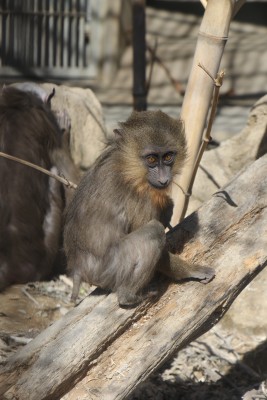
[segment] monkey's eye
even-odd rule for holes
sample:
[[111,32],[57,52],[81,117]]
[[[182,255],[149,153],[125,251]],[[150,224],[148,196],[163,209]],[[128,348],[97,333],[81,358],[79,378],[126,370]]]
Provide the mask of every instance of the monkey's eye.
[[156,155],[148,155],[147,157],[146,155],[146,159],[145,157],[147,163],[149,166],[153,166],[156,165],[158,160]]
[[174,160],[175,154],[171,152],[167,153],[163,156],[163,158],[164,162],[168,164],[173,162]]

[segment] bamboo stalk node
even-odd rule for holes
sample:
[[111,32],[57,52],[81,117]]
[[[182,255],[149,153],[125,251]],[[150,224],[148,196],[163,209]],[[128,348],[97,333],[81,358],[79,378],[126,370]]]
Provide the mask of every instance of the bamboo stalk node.
[[228,40],[228,36],[221,36],[211,35],[207,33],[199,31],[199,36],[200,36],[212,39],[212,40],[221,41],[219,42],[224,41],[226,42]]

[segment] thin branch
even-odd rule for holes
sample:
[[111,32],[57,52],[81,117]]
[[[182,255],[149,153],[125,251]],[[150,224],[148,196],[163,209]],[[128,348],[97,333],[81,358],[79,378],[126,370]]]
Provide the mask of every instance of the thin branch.
[[158,41],[156,37],[153,49],[151,49],[151,55],[150,66],[148,78],[146,85],[146,93],[148,94],[151,84],[152,77],[153,73],[153,70],[156,59],[156,54],[158,43]]
[[184,92],[184,90],[182,86],[179,81],[176,80],[172,75],[169,69],[166,65],[160,58],[156,53],[154,49],[147,43],[147,49],[151,54],[154,60],[155,61],[162,67],[170,81],[174,88],[178,93],[183,94]]
[[26,288],[22,288],[21,290],[23,294],[29,298],[33,303],[39,307],[41,307],[40,303],[32,296],[27,292]]
[[236,14],[243,5],[245,4],[246,0],[236,0],[236,3],[234,7],[233,16],[237,15]]
[[22,164],[35,169],[43,173],[48,175],[53,178],[57,180],[66,186],[72,189],[76,189],[77,187],[77,185],[63,177],[53,173],[37,165],[27,161],[21,159],[2,152],[0,152],[0,156],[11,160]]

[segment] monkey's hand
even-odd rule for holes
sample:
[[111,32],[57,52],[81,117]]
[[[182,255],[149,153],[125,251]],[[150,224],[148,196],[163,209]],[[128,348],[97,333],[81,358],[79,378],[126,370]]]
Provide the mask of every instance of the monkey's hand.
[[175,280],[193,279],[205,284],[211,281],[215,277],[215,272],[213,268],[208,267],[194,264],[190,264],[183,260],[177,255],[164,251],[157,269],[164,274]]
[[66,109],[62,109],[64,110],[56,110],[54,113],[56,117],[58,124],[63,133],[66,132],[69,134],[71,129],[71,119],[69,114]]

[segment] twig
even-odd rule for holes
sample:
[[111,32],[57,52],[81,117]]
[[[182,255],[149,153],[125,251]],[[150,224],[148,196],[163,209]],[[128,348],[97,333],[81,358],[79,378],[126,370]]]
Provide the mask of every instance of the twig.
[[35,169],[43,173],[48,175],[53,178],[57,180],[66,186],[72,189],[76,189],[77,187],[78,186],[74,183],[61,176],[55,174],[37,165],[27,161],[21,159],[2,152],[0,152],[0,156],[22,164]]
[[[203,65],[199,63],[199,67],[201,68],[210,76],[214,83],[215,88],[214,89],[214,95],[213,97],[211,110],[206,131],[201,145],[199,151],[195,164],[192,178],[194,182],[195,177],[200,161],[205,150],[209,142],[211,137],[210,135],[215,116],[217,108],[220,87],[222,86],[225,73],[224,69],[217,74],[216,78],[213,78],[212,76]],[[191,186],[190,190],[193,187]]]
[[179,187],[182,192],[183,193],[185,197],[190,197],[191,194],[190,193],[185,191],[182,187],[182,186],[178,184],[178,183],[173,181],[174,184]]
[[227,362],[231,365],[237,364],[242,369],[249,375],[255,378],[259,378],[261,377],[257,372],[242,361],[237,357],[239,357],[237,353],[224,341],[224,345],[226,346],[226,350],[230,353],[235,357],[235,360],[232,360],[229,356],[229,355],[224,352],[223,353],[218,349],[215,348],[210,344],[201,341],[197,341],[201,344],[206,347],[210,354],[211,354]]
[[151,55],[150,66],[147,83],[146,84],[146,94],[148,94],[151,84],[152,77],[154,65],[156,60],[156,54],[158,42],[156,37],[153,49],[151,49]]
[[59,281],[60,280],[67,286],[72,288],[73,287],[73,283],[71,279],[64,275],[60,275],[59,277]]
[[39,302],[32,296],[29,294],[25,288],[22,288],[21,290],[23,294],[24,294],[33,302],[39,307],[41,306]]
[[29,343],[31,340],[32,342],[32,338],[21,337],[10,335],[10,339],[11,339],[16,343],[25,345]]
[[178,81],[174,78],[173,77],[169,69],[163,62],[155,53],[155,50],[151,48],[151,47],[147,42],[147,48],[150,53],[151,53],[154,60],[155,61],[162,67],[170,81],[173,86],[175,90],[181,94],[184,94],[184,90],[182,86],[179,81]]

